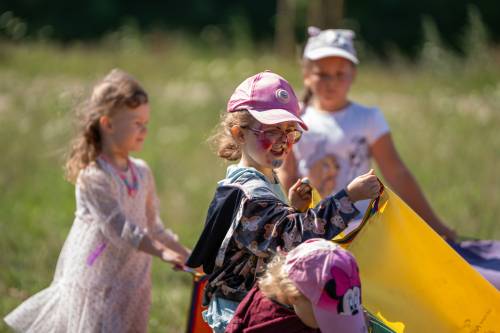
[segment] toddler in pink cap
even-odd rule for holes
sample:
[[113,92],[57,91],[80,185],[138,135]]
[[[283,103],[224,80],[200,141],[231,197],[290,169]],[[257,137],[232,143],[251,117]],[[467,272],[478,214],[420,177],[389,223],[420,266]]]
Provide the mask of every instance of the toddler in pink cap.
[[366,333],[368,326],[361,303],[361,285],[358,268],[354,257],[347,251],[330,241],[319,239],[310,239],[301,244],[286,255],[282,253],[276,255],[270,263],[266,272],[258,282],[258,286],[254,287],[241,302],[226,332],[231,333],[249,332],[256,333],[278,332],[301,333]]
[[346,227],[349,222],[358,212],[352,203],[358,200],[377,197],[379,190],[378,178],[371,172],[356,178],[345,188],[321,201],[316,208],[308,209],[311,199],[310,186],[300,178],[290,189],[288,197],[284,194],[275,172],[307,127],[299,116],[299,105],[295,94],[289,83],[282,77],[269,71],[265,71],[248,78],[237,87],[230,99],[219,130],[213,138],[219,156],[227,160],[240,162],[227,168],[226,178],[219,182],[214,198],[209,208],[204,229],[187,263],[191,267],[201,267],[210,276],[205,292],[204,304],[209,308],[204,314],[205,319],[215,332],[223,332],[231,319],[237,306],[253,286],[257,277],[262,273],[269,259],[279,246],[288,251],[309,238],[331,239]]

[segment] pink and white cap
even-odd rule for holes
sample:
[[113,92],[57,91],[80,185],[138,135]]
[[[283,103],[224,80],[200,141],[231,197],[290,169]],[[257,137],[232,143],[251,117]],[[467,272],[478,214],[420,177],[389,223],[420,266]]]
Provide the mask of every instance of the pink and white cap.
[[352,30],[342,29],[333,29],[321,30],[316,27],[309,27],[308,30],[309,37],[305,47],[303,56],[305,59],[316,60],[328,57],[339,57],[347,59],[355,64],[359,64],[359,63],[353,41],[355,34]]
[[354,257],[346,250],[330,241],[322,239],[310,239],[289,252],[286,258],[285,267],[289,278],[299,290],[312,304],[316,321],[322,333],[364,333],[368,332],[361,302],[361,285],[358,267]]
[[264,71],[248,78],[241,83],[235,90],[228,102],[227,108],[227,112],[231,112],[247,110],[258,122],[269,125],[276,124],[289,121],[296,122],[305,130],[307,130],[307,126],[300,117],[300,107],[296,96],[290,84],[282,77],[270,71]]

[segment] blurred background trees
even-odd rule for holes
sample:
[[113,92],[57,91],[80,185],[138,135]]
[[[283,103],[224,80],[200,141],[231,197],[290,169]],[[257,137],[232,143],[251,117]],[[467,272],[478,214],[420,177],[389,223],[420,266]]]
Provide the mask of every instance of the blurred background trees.
[[140,2],[129,0],[87,0],[74,2],[63,0],[0,0],[0,36],[10,39],[37,38],[56,40],[64,43],[83,40],[97,40],[110,33],[130,26],[142,33],[180,31],[195,38],[202,37],[213,43],[238,43],[237,39],[245,38],[254,44],[269,44],[274,41],[277,49],[283,54],[289,54],[296,45],[300,45],[306,37],[306,27],[312,23],[320,27],[343,27],[355,30],[365,49],[379,56],[386,57],[390,51],[395,50],[413,58],[424,45],[423,22],[432,22],[445,45],[460,54],[468,51],[463,49],[463,40],[468,21],[468,13],[473,5],[494,42],[500,41],[500,2],[492,0],[471,1],[465,0],[427,0],[402,2],[393,0],[366,1],[360,0],[241,0],[237,1],[221,0],[162,1],[146,0]]

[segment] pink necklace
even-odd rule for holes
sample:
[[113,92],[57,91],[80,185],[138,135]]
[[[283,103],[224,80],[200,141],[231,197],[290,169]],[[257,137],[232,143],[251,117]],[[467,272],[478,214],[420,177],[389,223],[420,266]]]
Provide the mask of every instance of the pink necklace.
[[132,178],[132,183],[130,183],[125,172],[122,171],[113,165],[108,157],[104,155],[100,155],[100,158],[104,160],[106,163],[110,165],[126,186],[128,195],[132,197],[137,193],[138,189],[138,179],[136,174],[134,165],[131,162],[129,158],[127,158],[127,170],[130,170]]

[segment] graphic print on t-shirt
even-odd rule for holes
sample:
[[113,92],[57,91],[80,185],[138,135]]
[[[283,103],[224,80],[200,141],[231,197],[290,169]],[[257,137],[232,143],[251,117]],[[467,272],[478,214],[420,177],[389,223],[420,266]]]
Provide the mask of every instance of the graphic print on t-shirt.
[[358,176],[366,172],[366,164],[369,163],[370,157],[371,157],[368,143],[365,137],[357,136],[351,138],[351,143],[348,147],[352,147],[348,154],[349,162],[349,170],[348,179],[353,179]]
[[313,187],[320,193],[321,197],[325,197],[333,192],[333,191],[337,185],[337,178],[339,171],[339,158],[337,155],[327,151],[327,146],[328,138],[325,137],[312,144],[311,153],[306,155],[304,159],[299,164],[300,173],[303,175],[308,177]]

